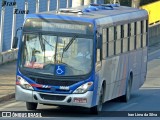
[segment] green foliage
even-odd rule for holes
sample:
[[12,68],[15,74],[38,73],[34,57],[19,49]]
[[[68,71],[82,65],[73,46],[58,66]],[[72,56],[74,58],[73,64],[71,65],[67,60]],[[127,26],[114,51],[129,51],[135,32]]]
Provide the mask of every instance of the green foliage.
[[[131,0],[119,0],[121,5],[124,6],[131,6]],[[106,4],[110,3],[111,0],[104,0],[105,5]]]
[[131,6],[131,0],[120,0],[120,4],[123,6]]
[[158,1],[160,0],[141,0],[140,2],[140,6],[154,2]]
[[106,4],[110,3],[110,0],[104,0],[105,5]]

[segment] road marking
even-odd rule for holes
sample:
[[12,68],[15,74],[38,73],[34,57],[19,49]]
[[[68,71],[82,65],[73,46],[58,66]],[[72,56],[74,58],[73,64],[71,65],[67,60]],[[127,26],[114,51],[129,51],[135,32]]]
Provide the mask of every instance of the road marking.
[[128,110],[126,109],[132,107],[134,107],[132,106],[139,104],[137,103],[132,103],[128,105],[117,110],[118,111]]
[[143,90],[144,89],[160,89],[160,87],[143,87],[139,88]]
[[0,110],[4,110],[3,109],[11,107],[16,106],[22,103],[23,102],[13,102],[15,103],[10,103],[7,105],[1,106]]
[[158,50],[156,50],[152,52],[148,53],[149,56],[153,54],[159,53],[160,52],[159,48]]

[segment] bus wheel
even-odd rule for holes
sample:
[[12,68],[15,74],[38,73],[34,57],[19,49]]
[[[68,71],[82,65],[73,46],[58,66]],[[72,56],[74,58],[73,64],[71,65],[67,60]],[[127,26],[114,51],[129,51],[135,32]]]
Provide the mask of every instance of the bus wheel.
[[37,105],[37,103],[27,102],[26,101],[26,106],[27,110],[36,110],[37,108],[38,103]]
[[128,81],[128,82],[125,95],[123,96],[122,97],[122,101],[124,102],[128,102],[130,99],[131,94],[132,82],[132,78],[130,77]]
[[104,92],[103,88],[102,86],[99,97],[98,105],[94,106],[95,107],[90,108],[90,112],[93,114],[97,114],[102,111],[103,104]]

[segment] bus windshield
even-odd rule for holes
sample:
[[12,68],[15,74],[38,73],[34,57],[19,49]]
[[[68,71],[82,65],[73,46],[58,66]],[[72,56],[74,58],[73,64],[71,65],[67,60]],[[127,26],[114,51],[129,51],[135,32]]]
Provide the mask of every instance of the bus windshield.
[[36,33],[34,34],[24,34],[23,37],[23,43],[21,62],[20,64],[21,68],[29,71],[39,73],[56,75],[55,71],[56,67],[56,65],[61,65],[65,66],[65,72],[64,76],[68,76],[83,75],[88,74],[91,70],[92,63],[93,57],[93,39],[89,38],[81,38],[75,35],[71,36],[73,37],[61,36],[48,35],[44,34]]

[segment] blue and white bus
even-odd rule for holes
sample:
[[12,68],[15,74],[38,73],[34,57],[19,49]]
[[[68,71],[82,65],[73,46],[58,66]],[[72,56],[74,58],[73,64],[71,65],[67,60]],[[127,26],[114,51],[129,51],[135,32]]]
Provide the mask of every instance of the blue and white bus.
[[[115,4],[106,4],[102,5],[92,4],[90,5],[72,9],[60,9],[57,11],[53,11],[36,14],[29,14],[25,19],[22,29],[22,34],[19,42],[19,46],[16,81],[16,100],[25,101],[28,110],[36,110],[38,104],[77,106],[85,107],[90,109],[92,113],[97,113],[102,110],[102,104],[107,101],[119,97],[126,101],[130,99],[131,92],[140,88],[146,79],[147,67],[148,22],[148,15],[145,10],[122,6]],[[16,47],[18,38],[15,36],[13,47],[14,49]]]

